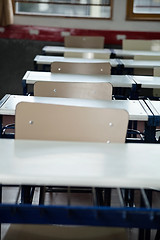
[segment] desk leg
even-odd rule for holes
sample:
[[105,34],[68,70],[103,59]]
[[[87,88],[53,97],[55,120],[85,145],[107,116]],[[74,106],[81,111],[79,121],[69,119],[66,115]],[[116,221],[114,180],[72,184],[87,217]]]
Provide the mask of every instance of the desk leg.
[[155,134],[156,130],[156,126],[151,126],[146,123],[145,126],[145,142],[148,143],[156,143],[156,139]]
[[97,205],[100,206],[110,206],[111,204],[111,188],[96,188],[96,193]]
[[[2,185],[0,185],[0,205],[2,202]],[[2,225],[0,222],[0,238],[1,240],[2,232],[1,233],[2,230],[1,225]]]
[[44,204],[45,198],[45,194],[46,190],[45,186],[41,186],[40,189],[40,195],[39,200],[39,204]]
[[[151,230],[149,229],[139,229],[139,240],[144,240],[142,239],[146,240],[150,240],[151,236]],[[152,206],[152,190],[145,190],[145,193],[146,195],[150,206]],[[141,197],[141,207],[144,207],[145,205],[144,199]]]
[[141,85],[139,84],[132,84],[132,86],[130,98],[132,100],[138,100],[139,94],[139,90],[141,89]]
[[104,191],[104,205],[106,206],[110,206],[111,204],[111,193],[112,189],[110,188],[105,188]]
[[160,240],[160,229],[158,229],[155,237],[155,240]]
[[133,207],[134,203],[134,190],[132,189],[124,189],[124,196],[125,204],[126,206]]
[[3,117],[4,116],[0,115],[0,138],[2,138],[2,129]]
[[21,198],[21,202],[22,204],[25,203],[31,204],[33,199],[33,195],[34,193],[35,187],[27,186],[22,186]]
[[38,71],[38,65],[36,61],[34,61],[33,65],[34,63],[34,70],[37,71]]
[[23,94],[24,95],[28,94],[27,93],[27,87],[26,80],[22,80]]
[[118,64],[116,68],[116,74],[119,75],[123,75],[124,73],[124,65],[122,64]]
[[134,68],[126,68],[126,70],[125,74],[130,75],[134,75]]
[[42,71],[46,72],[49,71],[50,71],[50,69],[51,65],[47,64],[43,64],[42,67]]

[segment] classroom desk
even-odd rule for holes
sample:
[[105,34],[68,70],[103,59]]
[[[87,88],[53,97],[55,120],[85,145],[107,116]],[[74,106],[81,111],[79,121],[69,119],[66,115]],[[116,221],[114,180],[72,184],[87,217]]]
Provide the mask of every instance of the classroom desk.
[[[121,197],[121,188],[138,189],[160,189],[160,177],[159,170],[160,166],[159,155],[159,145],[155,144],[110,144],[100,143],[48,141],[18,140],[14,140],[0,139],[0,150],[1,154],[0,169],[0,182],[1,186],[0,190],[3,190],[2,186],[4,185],[59,186],[75,186],[96,188],[117,188]],[[150,228],[155,229],[159,228],[160,216],[160,209],[151,207],[146,197],[145,192],[143,192],[145,203],[144,207],[126,207],[122,197],[121,198],[122,206],[101,206],[97,205],[89,206],[73,205],[45,205],[4,203],[0,202],[0,223],[26,223],[76,225],[105,226],[111,226],[143,228]]]
[[[155,67],[159,67],[160,65],[160,60],[142,60],[126,59],[117,59],[117,67],[115,67],[115,69],[117,68],[116,72],[118,73],[116,74],[125,74],[134,75],[134,69],[152,70],[152,72]],[[143,75],[145,75],[144,72]]]
[[131,60],[125,59],[119,59],[119,63],[123,65],[124,65],[125,68],[145,68],[149,69],[147,68],[153,69],[155,67],[159,67],[160,65],[160,59],[159,61],[155,60],[157,61],[153,60],[133,60],[129,59]]
[[108,48],[100,49],[95,49],[91,48],[87,49],[81,48],[71,48],[60,46],[45,46],[42,48],[42,52],[47,55],[48,54],[60,55],[63,56],[65,52],[69,52],[86,53],[109,53],[112,58],[120,57],[125,58],[135,58],[133,57],[137,55],[150,56],[160,56],[160,52],[154,51],[146,51],[132,50],[114,49],[106,49]]
[[142,121],[146,123],[145,126],[145,141],[148,142],[155,142],[155,128],[154,124],[153,115],[152,113],[143,101],[133,100],[114,100],[108,101],[100,100],[80,99],[70,98],[66,98],[44,97],[27,96],[15,95],[7,95],[1,100],[0,111],[0,126],[2,129],[2,119],[3,115],[15,115],[15,110],[18,103],[23,101],[32,102],[46,103],[62,105],[78,106],[85,107],[109,108],[124,109],[129,112],[129,120],[132,121]]
[[160,101],[149,100],[145,100],[145,102],[148,107],[149,109],[150,107],[150,109],[154,115],[155,116],[154,119],[155,117],[156,126],[160,126]]
[[109,82],[112,84],[113,88],[128,88],[131,90],[129,95],[130,99],[137,99],[138,97],[138,90],[142,88],[149,88],[160,89],[160,77],[146,76],[125,75],[87,75],[73,74],[53,73],[49,72],[33,71],[27,71],[23,77],[22,79],[23,93],[25,96],[26,94],[28,89],[27,88],[28,85],[33,85],[36,81],[40,81],[71,82]]
[[138,86],[139,84],[139,88],[149,88],[160,89],[160,77],[150,76],[138,76],[134,75],[133,77],[132,75],[132,78],[135,82]]
[[156,51],[148,51],[132,50],[116,49],[110,49],[112,53],[112,56],[115,56],[116,59],[116,57],[123,58],[134,58],[134,57],[139,55],[146,56],[160,56],[160,52]]
[[155,61],[151,60],[150,61],[144,60],[140,60],[116,59],[93,59],[75,58],[70,58],[55,56],[51,56],[37,55],[34,59],[34,66],[35,70],[38,70],[38,66],[41,65],[44,67],[48,65],[49,67],[51,63],[55,61],[72,62],[109,62],[111,65],[112,69],[112,73],[117,74],[123,75],[124,73],[124,69],[128,70],[129,74],[131,70],[129,69],[132,69],[132,72],[134,68],[145,69],[152,69],[155,67],[159,67],[160,65],[160,59],[159,61]]
[[88,48],[74,48],[70,47],[56,46],[45,46],[42,48],[42,52],[45,54],[58,54],[62,56],[63,56],[65,52],[69,52],[84,53],[105,53],[109,54],[111,53],[110,49],[102,48],[104,49]]
[[[140,92],[139,90],[146,88],[144,89],[160,89],[160,77],[150,76],[140,76],[132,75],[132,80],[134,80],[136,85],[135,84],[134,91],[134,96],[138,98],[140,94]],[[145,98],[149,97],[147,98],[153,97],[151,92],[151,96],[144,95],[144,91],[143,93],[143,95]]]
[[34,69],[37,70],[38,70],[38,66],[41,65],[42,65],[43,69],[47,70],[46,69],[45,67],[48,65],[49,67],[51,63],[55,61],[72,62],[87,62],[85,63],[90,62],[88,63],[93,62],[95,63],[100,62],[109,62],[111,65],[111,67],[117,67],[117,63],[116,59],[93,59],[77,58],[72,58],[60,56],[49,56],[41,55],[37,55],[34,59]]
[[130,76],[124,75],[88,75],[74,74],[54,73],[49,72],[33,71],[27,71],[23,77],[22,82],[23,90],[23,94],[26,95],[27,91],[27,85],[31,84],[32,85],[37,81],[45,81],[64,82],[109,82],[112,84],[113,88],[130,88],[131,90],[132,95],[134,95],[134,90],[135,92],[136,86],[135,82]]

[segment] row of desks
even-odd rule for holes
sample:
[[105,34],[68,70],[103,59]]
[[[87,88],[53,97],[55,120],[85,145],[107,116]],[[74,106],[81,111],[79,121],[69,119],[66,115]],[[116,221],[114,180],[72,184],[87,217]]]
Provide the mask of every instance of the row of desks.
[[133,50],[115,49],[109,49],[105,48],[103,49],[79,48],[71,48],[60,46],[44,46],[42,49],[43,53],[46,54],[52,54],[57,55],[55,54],[64,55],[65,52],[69,52],[86,53],[103,53],[110,54],[110,56],[115,58],[124,57],[129,58],[127,57],[134,58],[134,56],[142,55],[145,56],[160,56],[160,52],[154,51],[141,51]]
[[50,65],[51,63],[56,61],[71,62],[109,62],[111,65],[113,74],[124,74],[124,69],[127,69],[129,73],[130,72],[135,68],[138,69],[152,69],[155,67],[159,67],[160,65],[160,60],[149,61],[145,60],[141,60],[125,59],[93,59],[75,58],[63,57],[57,56],[53,56],[37,55],[34,59],[34,66],[35,70],[38,70],[38,66],[40,65],[43,66],[44,70],[47,65],[51,66]]
[[22,82],[23,90],[23,94],[26,95],[28,89],[27,88],[28,85],[32,85],[37,81],[45,81],[66,82],[109,82],[112,84],[113,88],[129,88],[130,90],[130,94],[128,97],[132,99],[136,99],[138,96],[138,90],[142,89],[143,88],[149,88],[159,89],[160,87],[160,79],[159,77],[147,76],[143,76],[123,75],[90,75],[70,74],[56,73],[36,71],[27,71],[23,77]]
[[[75,186],[97,188],[128,188],[134,189],[138,188],[155,189],[159,189],[159,148],[159,144],[114,144],[92,143],[68,142],[45,141],[15,140],[0,139],[0,149],[2,162],[0,160],[0,193],[2,189],[2,185],[59,186]],[[81,225],[106,226],[134,227],[143,228],[159,228],[160,214],[160,210],[147,205],[147,208],[127,207],[116,207],[96,206],[91,207],[73,206],[68,205],[64,206],[13,204],[1,204],[0,205],[0,223],[27,223]],[[160,106],[159,102],[144,100],[120,100],[106,101],[94,100],[51,98],[11,95],[6,95],[0,102],[0,129],[2,125],[2,117],[5,115],[15,115],[15,109],[17,104],[22,101],[36,102],[69,105],[74,106],[123,108],[129,112],[129,119],[132,121],[145,121],[146,142],[155,142],[155,128],[160,125]],[[25,90],[27,84],[33,84],[37,77],[35,72],[27,72],[23,80],[23,85]],[[130,76],[125,76],[127,87],[138,84],[134,78]],[[50,79],[55,78],[59,81],[64,81],[63,76],[59,80],[60,74],[54,77],[50,73],[40,73],[42,79],[44,74]],[[112,80],[116,87],[116,78]],[[108,81],[105,77],[102,81]]]
[[[159,169],[160,165],[159,156],[159,144],[116,144],[94,143],[68,142],[21,140],[14,140],[0,139],[0,150],[1,154],[0,169],[0,183],[3,185],[9,185],[13,186],[17,185],[52,186],[62,186],[100,188],[118,188],[119,192],[123,189],[137,189],[144,188],[148,190],[156,190],[160,189],[160,178]],[[145,200],[146,204],[142,207],[131,207],[123,205],[123,201],[121,206],[114,207],[100,206],[95,204],[94,206],[50,205],[12,204],[0,203],[0,223],[23,223],[52,224],[75,225],[110,226],[115,226],[131,228],[146,228],[159,229],[160,215],[160,209],[153,207]],[[145,192],[141,191],[144,198],[146,198]]]
[[76,106],[87,107],[108,108],[125,109],[129,114],[129,120],[132,121],[141,121],[145,122],[145,141],[148,142],[155,142],[155,134],[156,126],[160,126],[160,103],[159,101],[141,100],[117,100],[107,101],[99,100],[81,99],[63,98],[41,97],[29,96],[11,95],[7,95],[1,100],[0,105],[0,126],[2,129],[2,117],[5,115],[13,115],[14,117],[15,113],[16,105],[20,102],[25,101],[30,102],[45,103],[63,105]]

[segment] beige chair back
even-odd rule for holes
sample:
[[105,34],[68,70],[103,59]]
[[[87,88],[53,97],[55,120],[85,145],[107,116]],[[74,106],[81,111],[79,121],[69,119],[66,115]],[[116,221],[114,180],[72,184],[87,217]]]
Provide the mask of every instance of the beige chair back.
[[[155,67],[153,71],[153,75],[157,77],[160,77],[160,67]],[[156,97],[160,97],[160,89],[153,89],[153,96]]]
[[48,97],[53,97],[72,98],[78,98],[91,99],[108,100],[112,100],[112,88],[113,90],[111,83],[97,82],[99,83],[81,82],[53,82],[39,81],[34,83],[34,94],[35,96]]
[[122,49],[127,50],[137,50],[144,51],[142,50],[147,51],[160,51],[160,40],[146,40],[130,39],[124,39],[122,42]]
[[152,40],[151,51],[160,51],[160,40]]
[[158,56],[150,55],[135,55],[134,58],[134,60],[142,60],[155,61],[157,60],[158,62],[160,60],[160,56],[156,55]]
[[60,73],[77,74],[94,75],[110,75],[111,73],[111,66],[109,62],[101,62],[93,63],[75,62],[52,62],[51,65],[51,72],[54,73]]
[[122,49],[127,50],[138,50],[142,51],[145,50],[149,50],[147,51],[151,50],[151,41],[149,40],[145,40],[129,39],[124,39],[122,42]]
[[65,36],[64,39],[64,45],[65,47],[82,48],[104,48],[104,42],[105,38],[102,36]]
[[160,77],[160,67],[155,67],[154,70],[154,76]]
[[77,58],[92,59],[110,59],[110,54],[108,53],[102,53],[86,52],[64,52],[64,57]]
[[15,125],[15,138],[18,139],[50,140],[63,141],[77,141],[96,142],[100,142],[113,143],[111,142],[124,143],[125,141],[129,117],[127,111],[122,109],[118,109],[96,108],[88,107],[68,106],[51,104],[35,103],[25,102],[21,102],[16,106]]

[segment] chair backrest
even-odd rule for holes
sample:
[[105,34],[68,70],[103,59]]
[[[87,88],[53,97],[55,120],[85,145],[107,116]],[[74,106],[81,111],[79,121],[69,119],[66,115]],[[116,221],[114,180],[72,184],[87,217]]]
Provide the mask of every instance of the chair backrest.
[[110,54],[108,53],[102,53],[86,52],[64,52],[64,57],[77,58],[92,59],[110,59]]
[[94,63],[86,62],[52,62],[51,65],[51,73],[64,73],[77,74],[94,75],[110,75],[111,73],[111,66],[109,62],[100,62]]
[[156,39],[158,40],[152,40],[151,49],[151,51],[160,51],[160,40]]
[[155,61],[153,60],[157,61],[155,60],[159,61],[160,60],[160,56],[156,55],[158,56],[150,55],[135,55],[134,58],[134,60],[148,60],[153,61],[151,60]]
[[153,73],[153,75],[159,77],[160,75],[160,67],[155,67]]
[[104,37],[102,36],[65,36],[64,39],[64,45],[65,47],[82,48],[104,48]]
[[149,50],[147,51],[151,50],[151,42],[150,40],[146,40],[130,39],[124,39],[122,42],[122,49],[127,50],[142,50],[140,51],[147,50],[145,51]]
[[[160,77],[160,67],[155,67],[153,70],[153,75],[156,77]],[[160,89],[153,89],[153,95],[154,97],[158,97],[159,99],[160,95]]]
[[94,99],[105,100],[112,100],[112,88],[113,90],[111,83],[100,82],[96,83],[88,82],[56,82],[37,81],[34,85],[34,96],[51,97],[74,98]]
[[122,109],[115,109],[99,108],[85,107],[69,106],[49,104],[37,103],[24,102],[20,102],[16,107],[15,124],[15,138],[18,139],[50,140],[65,141],[77,141],[96,142],[100,142],[113,143],[111,142],[124,143],[125,141],[129,117],[127,111]]
[[147,51],[160,51],[160,40],[150,40],[128,39],[124,39],[122,42],[122,49],[127,50],[137,50],[144,51],[142,50]]

